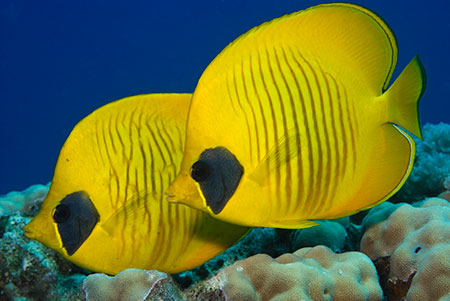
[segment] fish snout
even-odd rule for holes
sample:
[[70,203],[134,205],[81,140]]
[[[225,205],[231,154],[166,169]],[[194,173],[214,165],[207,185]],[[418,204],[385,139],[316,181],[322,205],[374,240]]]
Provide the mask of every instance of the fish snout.
[[27,238],[32,239],[38,241],[43,244],[50,248],[58,251],[61,247],[60,242],[58,238],[56,227],[53,222],[51,215],[46,209],[42,209],[24,228],[24,234]]
[[165,196],[167,201],[171,203],[178,203],[178,200],[176,199],[176,195],[168,192],[165,192]]
[[206,204],[203,200],[203,198],[199,192],[199,189],[194,181],[190,177],[188,174],[180,174],[168,188],[165,193],[166,200],[171,203],[183,204],[195,209],[206,210]]
[[34,239],[36,238],[36,234],[31,225],[30,224],[29,222],[26,226],[25,224],[24,230],[24,234],[27,238]]
[[41,228],[40,230],[40,226],[39,221],[40,217],[39,215],[35,217],[24,227],[24,234],[27,238],[40,241],[43,235],[42,230]]

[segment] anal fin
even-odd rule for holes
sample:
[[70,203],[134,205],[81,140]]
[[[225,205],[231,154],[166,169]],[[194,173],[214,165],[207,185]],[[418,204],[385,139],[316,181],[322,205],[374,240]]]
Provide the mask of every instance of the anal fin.
[[313,221],[307,220],[283,220],[272,225],[268,223],[267,227],[277,228],[290,229],[299,229],[308,228],[319,225],[318,223]]
[[415,155],[415,142],[404,130],[393,124],[387,123],[382,126],[381,134],[377,137],[374,137],[374,142],[378,148],[373,154],[367,168],[367,172],[359,189],[354,195],[354,203],[364,205],[361,209],[348,213],[350,214],[371,208],[387,200],[401,188],[410,174],[412,169]]

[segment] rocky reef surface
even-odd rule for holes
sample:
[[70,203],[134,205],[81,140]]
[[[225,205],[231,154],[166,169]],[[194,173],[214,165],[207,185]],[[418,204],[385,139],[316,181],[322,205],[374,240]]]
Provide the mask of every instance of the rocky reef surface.
[[432,125],[428,124],[423,127],[424,141],[417,141],[417,151],[415,164],[412,174],[402,189],[387,202],[367,211],[343,219],[318,221],[320,225],[309,229],[291,230],[264,228],[255,228],[237,244],[220,255],[197,268],[180,274],[170,275],[156,271],[129,269],[113,277],[101,274],[93,274],[70,263],[55,252],[23,236],[23,228],[37,212],[48,189],[48,185],[35,185],[21,192],[13,192],[0,197],[0,300],[234,300],[283,300],[291,298],[321,300],[402,300],[437,300],[450,297],[450,196],[450,124]]

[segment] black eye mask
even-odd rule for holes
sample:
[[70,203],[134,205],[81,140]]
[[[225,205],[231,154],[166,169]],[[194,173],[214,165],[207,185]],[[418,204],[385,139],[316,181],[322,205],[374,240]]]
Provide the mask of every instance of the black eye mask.
[[241,178],[244,172],[244,168],[232,153],[223,147],[216,147],[216,148],[204,150],[200,156],[199,160],[192,165],[191,176],[195,181],[199,183],[207,204],[210,207],[214,214],[220,213],[234,193],[238,186]]
[[53,216],[54,221],[57,225],[58,231],[64,247],[69,255],[73,255],[89,236],[99,220],[99,215],[94,205],[84,191],[78,191],[66,196],[55,209]]

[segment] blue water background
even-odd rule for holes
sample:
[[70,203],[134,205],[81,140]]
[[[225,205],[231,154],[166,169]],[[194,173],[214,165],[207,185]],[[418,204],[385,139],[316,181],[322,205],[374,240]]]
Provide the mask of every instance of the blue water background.
[[[20,190],[34,183],[46,183],[51,180],[59,150],[75,124],[95,109],[111,101],[132,95],[155,92],[192,92],[201,73],[211,60],[231,41],[254,26],[271,19],[321,3],[321,1],[261,0],[218,1],[214,0],[188,1],[117,1],[81,0],[77,1],[45,0],[0,0],[0,194],[13,190]],[[428,75],[428,87],[420,105],[422,122],[450,122],[450,1],[414,1],[372,0],[374,1],[353,1],[372,9],[384,18],[397,35],[400,52],[395,77],[416,54],[420,54]]]

